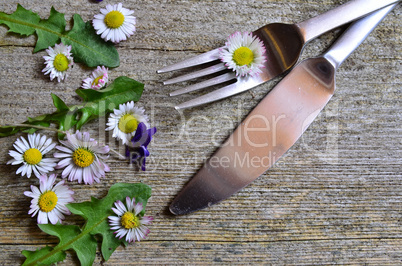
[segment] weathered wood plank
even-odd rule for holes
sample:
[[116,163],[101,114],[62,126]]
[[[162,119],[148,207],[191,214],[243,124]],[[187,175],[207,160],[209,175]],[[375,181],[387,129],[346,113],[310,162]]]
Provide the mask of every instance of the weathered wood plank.
[[[108,262],[103,262],[98,254],[95,260],[95,265],[156,264],[160,265],[181,264],[202,265],[209,264],[243,264],[294,265],[310,265],[314,264],[325,265],[349,264],[358,265],[399,265],[402,258],[399,248],[400,244],[396,239],[331,239],[331,240],[272,242],[237,242],[169,241],[148,241],[136,244],[127,248],[118,248]],[[1,262],[7,265],[11,265],[22,261],[20,257],[15,255],[15,250],[32,249],[37,247],[22,245],[24,246],[5,246],[4,251],[12,255]],[[78,260],[68,253],[67,260],[57,265],[69,265],[76,264]]]
[[[145,83],[145,92],[139,104],[145,107],[158,131],[152,143],[147,172],[138,171],[112,155],[108,161],[113,170],[101,183],[90,186],[71,184],[77,202],[88,200],[90,196],[103,197],[111,185],[117,182],[144,182],[154,189],[146,212],[156,217],[148,240],[117,250],[106,264],[97,253],[96,265],[111,265],[136,263],[161,264],[263,263],[277,265],[346,264],[399,265],[402,259],[401,112],[401,39],[400,6],[392,12],[357,51],[346,61],[337,74],[337,93],[317,119],[290,151],[283,156],[273,168],[240,192],[222,203],[188,216],[174,217],[168,213],[168,205],[184,185],[244,117],[281,78],[244,93],[208,106],[178,112],[173,109],[174,104],[195,97],[201,93],[172,98],[167,97],[168,92],[178,89],[181,85],[162,87],[160,81],[176,74],[156,75],[155,69],[222,45],[227,35],[237,30],[253,30],[269,22],[297,22],[325,11],[344,2],[339,0],[313,1],[300,0],[262,1],[144,1],[124,1],[125,5],[135,10],[138,19],[137,32],[129,40],[118,45],[122,65],[109,73],[112,79],[125,75]],[[50,92],[57,94],[69,104],[80,103],[74,92],[91,70],[76,64],[67,82],[61,83],[51,82],[42,73],[44,51],[32,55],[35,37],[22,38],[6,33],[7,29],[0,25],[0,125],[24,121],[26,117],[51,112]],[[29,200],[22,193],[36,182],[35,178],[27,179],[15,175],[16,168],[4,164],[11,158],[7,154],[16,137],[0,138],[0,186],[3,191],[0,195],[0,223],[3,234],[0,235],[0,260],[5,266],[23,262],[22,249],[34,250],[39,247],[57,244],[56,239],[43,233],[37,228],[36,220],[28,216]],[[87,21],[106,3],[95,4],[90,1],[77,0],[73,1],[52,1],[53,6],[69,19],[77,12]],[[9,13],[14,11],[18,2],[40,14],[43,19],[49,15],[50,6],[42,7],[42,2],[37,0],[8,1],[0,3],[0,10]],[[303,58],[319,54],[340,34],[340,30],[327,34],[309,44],[303,53]],[[106,121],[100,119],[84,128],[115,149],[122,149],[103,130]],[[65,223],[80,224],[84,222],[79,217],[69,216]],[[71,253],[62,265],[78,264]]]

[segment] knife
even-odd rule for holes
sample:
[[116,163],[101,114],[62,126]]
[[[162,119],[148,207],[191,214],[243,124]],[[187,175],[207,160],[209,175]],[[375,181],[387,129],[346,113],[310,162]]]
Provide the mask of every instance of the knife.
[[237,192],[262,174],[268,169],[294,144],[313,121],[331,98],[335,90],[335,73],[344,60],[355,50],[381,21],[397,4],[394,4],[369,15],[352,24],[332,46],[328,51],[318,57],[304,60],[299,64],[254,108],[233,133],[188,183],[172,202],[169,209],[174,215],[184,215],[208,207],[225,199]]

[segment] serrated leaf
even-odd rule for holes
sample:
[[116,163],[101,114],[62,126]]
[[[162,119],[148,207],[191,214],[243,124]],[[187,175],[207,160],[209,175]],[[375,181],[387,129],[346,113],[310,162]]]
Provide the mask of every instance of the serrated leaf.
[[65,19],[64,14],[57,12],[52,6],[50,13],[49,19],[42,20],[39,22],[39,26],[36,31],[38,38],[34,51],[34,53],[47,48],[50,46],[54,46],[54,44],[58,43],[61,37],[57,33],[61,33],[65,31],[66,23]]
[[38,37],[34,52],[42,50],[54,45],[61,40],[66,44],[71,45],[74,61],[83,63],[90,67],[95,67],[101,65],[109,67],[115,67],[119,66],[119,55],[113,43],[104,41],[101,37],[97,35],[90,22],[84,23],[81,17],[77,13],[73,17],[74,25],[70,31],[65,31],[66,22],[63,14],[58,12],[52,7],[50,14],[48,19],[41,20],[38,14],[24,8],[18,4],[16,11],[11,14],[0,12],[0,24],[6,24],[9,28],[9,32],[13,32],[24,36],[28,36],[36,33]]
[[125,103],[128,101],[138,101],[142,94],[145,85],[128,77],[123,76],[119,77],[105,89],[98,91],[90,89],[77,89],[76,92],[84,101],[82,104],[78,105],[67,106],[58,96],[52,94],[53,102],[57,109],[54,113],[42,115],[28,119],[23,125],[27,125],[26,127],[20,126],[6,126],[0,127],[0,137],[9,136],[21,131],[25,132],[30,130],[31,132],[37,130],[29,125],[38,126],[49,127],[52,123],[58,125],[58,129],[61,131],[66,131],[72,128],[80,129],[83,125],[100,116],[104,116],[106,113],[111,112],[121,104]]
[[100,91],[95,90],[81,89],[77,89],[76,92],[82,99],[88,103],[80,109],[81,119],[77,123],[77,129],[80,129],[87,121],[91,120],[97,116],[105,114],[105,112],[111,112],[121,104],[130,101],[138,101],[141,97],[144,86],[144,84],[124,76],[121,76],[105,89]]
[[[32,265],[43,264],[50,258],[60,258],[64,251],[71,249],[75,251],[82,265],[92,265],[95,257],[96,247],[97,243],[94,236],[99,234],[102,238],[101,252],[105,260],[108,260],[110,256],[118,246],[125,242],[123,240],[117,239],[108,224],[107,217],[114,214],[111,209],[117,200],[124,201],[126,197],[135,198],[137,202],[143,202],[144,209],[141,215],[145,214],[145,207],[147,202],[151,195],[151,188],[145,184],[139,183],[135,184],[121,183],[117,183],[111,187],[106,197],[100,200],[92,197],[90,201],[79,203],[73,203],[66,205],[73,214],[82,216],[86,221],[85,225],[81,230],[78,226],[70,225],[40,225],[39,227],[45,232],[51,235],[59,237],[60,242],[54,249],[47,247],[35,252],[27,251],[22,252],[26,259],[24,265]],[[51,263],[55,263],[54,259]]]
[[[62,252],[71,249],[75,251],[80,261],[81,265],[92,265],[96,255],[97,242],[94,237],[87,232],[82,232],[78,226],[72,225],[63,225],[59,224],[55,225],[49,224],[41,224],[37,226],[39,226],[42,231],[51,235],[58,237],[60,242],[53,250],[54,253]],[[47,253],[51,255],[51,252]]]
[[40,21],[40,16],[35,13],[22,7],[19,3],[16,10],[13,14],[7,14],[0,11],[0,24],[6,24],[9,28],[9,32],[17,33],[23,35],[29,36],[35,33],[35,29],[32,25],[37,25]]
[[[134,187],[128,187],[123,184],[115,184],[109,191],[108,196],[101,200],[97,200],[96,198],[92,198],[91,202],[77,203],[68,204],[68,207],[72,213],[82,216],[87,220],[84,230],[89,230],[90,228],[93,235],[100,234],[103,239],[101,249],[104,259],[107,260],[114,251],[123,241],[115,237],[108,224],[107,217],[115,214],[110,210],[116,200],[117,199],[124,200],[126,195],[135,195],[136,202],[140,202],[143,204],[144,208],[140,215],[145,215],[145,207],[148,200],[151,195],[151,189],[149,186],[142,184],[138,184]],[[101,211],[109,206],[110,206],[107,213]]]
[[73,17],[74,25],[72,29],[64,35],[61,39],[64,44],[72,45],[72,52],[74,56],[74,61],[84,63],[90,67],[95,67],[101,65],[112,67],[118,67],[120,62],[118,53],[114,45],[109,42],[105,42],[99,35],[97,35],[90,21],[85,23],[79,15],[75,14]]
[[[47,246],[43,248],[33,251],[24,250],[23,249],[22,254],[27,258],[23,264],[24,265],[47,265],[54,264],[58,262],[62,261],[66,258],[66,254],[64,251],[56,252],[50,255],[51,256],[46,256],[54,249],[51,247]],[[43,260],[39,261],[39,259],[40,258]]]

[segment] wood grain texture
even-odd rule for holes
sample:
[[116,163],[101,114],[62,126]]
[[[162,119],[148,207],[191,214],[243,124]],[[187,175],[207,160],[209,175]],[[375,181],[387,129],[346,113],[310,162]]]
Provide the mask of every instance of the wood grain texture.
[[[402,244],[401,103],[402,49],[401,5],[396,8],[341,67],[336,78],[337,90],[333,98],[299,141],[269,171],[237,194],[217,205],[187,216],[176,217],[169,214],[168,205],[182,188],[236,126],[281,78],[275,79],[250,91],[210,105],[179,112],[172,107],[179,102],[195,97],[201,92],[170,99],[167,94],[183,85],[162,86],[160,81],[176,74],[157,75],[155,71],[164,66],[222,45],[226,37],[234,31],[254,30],[263,25],[274,22],[298,22],[346,2],[339,0],[305,0],[251,1],[233,0],[211,1],[141,1],[127,0],[123,5],[134,10],[137,18],[137,33],[127,41],[116,45],[121,59],[121,66],[109,71],[112,79],[124,74],[145,84],[145,90],[139,104],[145,107],[158,131],[150,148],[147,172],[139,171],[112,155],[108,161],[113,171],[99,184],[88,186],[71,183],[77,202],[88,200],[90,196],[103,197],[111,185],[117,182],[144,182],[152,187],[153,193],[146,212],[156,217],[148,239],[125,248],[119,247],[106,263],[98,252],[94,265],[163,264],[212,264],[216,263],[289,265],[334,264],[402,265]],[[54,111],[50,99],[50,91],[56,94],[69,104],[80,103],[74,92],[91,70],[76,63],[67,82],[52,82],[42,74],[44,51],[32,54],[36,37],[23,38],[7,33],[7,28],[0,25],[0,125],[24,121],[27,116],[34,116]],[[10,158],[8,152],[17,136],[0,139],[0,186],[3,192],[0,196],[0,265],[13,265],[23,263],[22,249],[32,250],[57,243],[56,239],[41,232],[34,219],[27,214],[30,200],[22,194],[33,184],[38,185],[35,178],[29,179],[15,175],[16,168],[5,164]],[[110,1],[97,4],[87,0],[57,1],[51,4],[69,20],[75,12],[88,20]],[[43,0],[8,0],[0,2],[0,10],[9,13],[14,11],[18,3],[46,18],[50,11],[50,6],[43,7]],[[311,42],[303,52],[303,58],[314,56],[324,51],[342,31],[336,30]],[[117,150],[123,149],[104,132],[105,120],[101,119],[84,127],[97,138]],[[63,265],[80,264],[70,252]],[[79,217],[69,216],[65,223],[84,223]]]

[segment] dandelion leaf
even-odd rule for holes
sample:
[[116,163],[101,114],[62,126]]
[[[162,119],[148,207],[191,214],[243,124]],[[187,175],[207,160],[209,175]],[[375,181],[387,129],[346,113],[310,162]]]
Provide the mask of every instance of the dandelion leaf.
[[65,102],[55,94],[51,94],[53,103],[57,110],[53,113],[30,118],[22,124],[27,127],[21,125],[17,126],[4,126],[0,127],[0,137],[10,136],[21,131],[24,132],[33,133],[36,129],[34,126],[48,127],[52,124],[56,124],[61,131],[66,131],[73,128],[80,129],[83,125],[96,118],[104,115],[109,112],[111,112],[121,104],[131,101],[138,101],[142,94],[145,85],[126,76],[119,77],[105,89],[98,91],[90,89],[77,89],[76,92],[82,99],[84,103],[77,105],[67,106]]
[[79,15],[75,14],[73,17],[74,27],[61,38],[63,43],[68,45],[72,45],[72,54],[73,52],[75,62],[85,63],[88,67],[95,67],[101,65],[111,67],[115,67],[119,66],[119,55],[114,45],[110,42],[106,42],[98,35],[96,33],[90,21],[85,23]]
[[66,26],[66,22],[64,14],[57,12],[52,6],[50,13],[49,19],[41,20],[39,23],[39,27],[36,28],[36,31],[38,38],[34,51],[34,53],[41,50],[48,48],[49,46],[53,46],[61,40],[59,35],[55,34],[55,32],[60,32],[60,33],[64,31]]
[[31,35],[35,33],[35,25],[38,25],[40,21],[39,15],[31,11],[23,8],[19,3],[15,12],[11,14],[7,14],[0,11],[0,24],[4,24],[8,26],[10,32],[16,33],[27,36]]
[[91,202],[75,203],[69,204],[68,207],[72,213],[79,215],[85,218],[87,222],[83,230],[91,230],[91,234],[97,235],[97,234],[101,235],[103,240],[101,247],[102,255],[106,261],[114,251],[122,242],[122,241],[115,237],[108,224],[107,217],[115,214],[110,210],[116,200],[124,201],[126,196],[135,197],[136,202],[141,202],[145,208],[140,215],[144,215],[146,203],[151,195],[151,188],[148,186],[140,183],[138,184],[131,185],[125,184],[117,184],[111,187],[107,196],[100,200],[92,197]]
[[84,22],[78,14],[73,15],[74,26],[70,31],[66,31],[66,21],[63,13],[60,13],[52,7],[48,19],[41,19],[38,14],[24,8],[18,4],[15,12],[10,15],[0,11],[0,24],[4,24],[9,28],[9,32],[17,33],[23,36],[28,36],[36,33],[38,38],[34,49],[34,53],[47,48],[53,46],[61,40],[65,44],[71,45],[74,61],[82,63],[90,67],[95,67],[99,65],[110,67],[115,67],[119,66],[119,55],[113,43],[104,41],[101,37],[97,35],[90,22]]
[[25,261],[23,265],[50,265],[62,261],[66,258],[66,254],[64,251],[54,252],[50,255],[48,254],[53,251],[52,247],[47,246],[43,248],[33,251],[23,250],[22,253],[27,259]]
[[112,112],[114,109],[119,107],[119,105],[128,101],[138,101],[141,97],[144,86],[144,84],[124,76],[121,76],[105,89],[100,91],[95,90],[81,89],[76,90],[76,92],[83,100],[87,102],[83,107],[79,110],[81,114],[81,118],[77,124],[77,129],[80,129],[87,121],[97,117],[103,115],[107,112]]
[[92,197],[90,201],[79,203],[73,203],[66,205],[73,214],[82,216],[86,221],[85,225],[81,228],[74,225],[40,225],[39,227],[46,233],[58,237],[60,241],[58,245],[54,248],[46,247],[34,252],[25,250],[21,253],[27,258],[23,265],[48,265],[65,259],[65,250],[73,249],[80,261],[81,265],[92,265],[96,255],[97,242],[94,235],[100,235],[102,240],[101,251],[104,260],[108,260],[116,248],[125,241],[116,238],[113,232],[109,227],[107,217],[114,214],[111,210],[114,202],[118,200],[124,201],[126,197],[135,198],[137,202],[142,202],[144,206],[142,216],[145,212],[145,206],[151,195],[151,188],[145,184],[139,183],[135,184],[121,183],[117,183],[111,187],[107,195],[101,200]]

